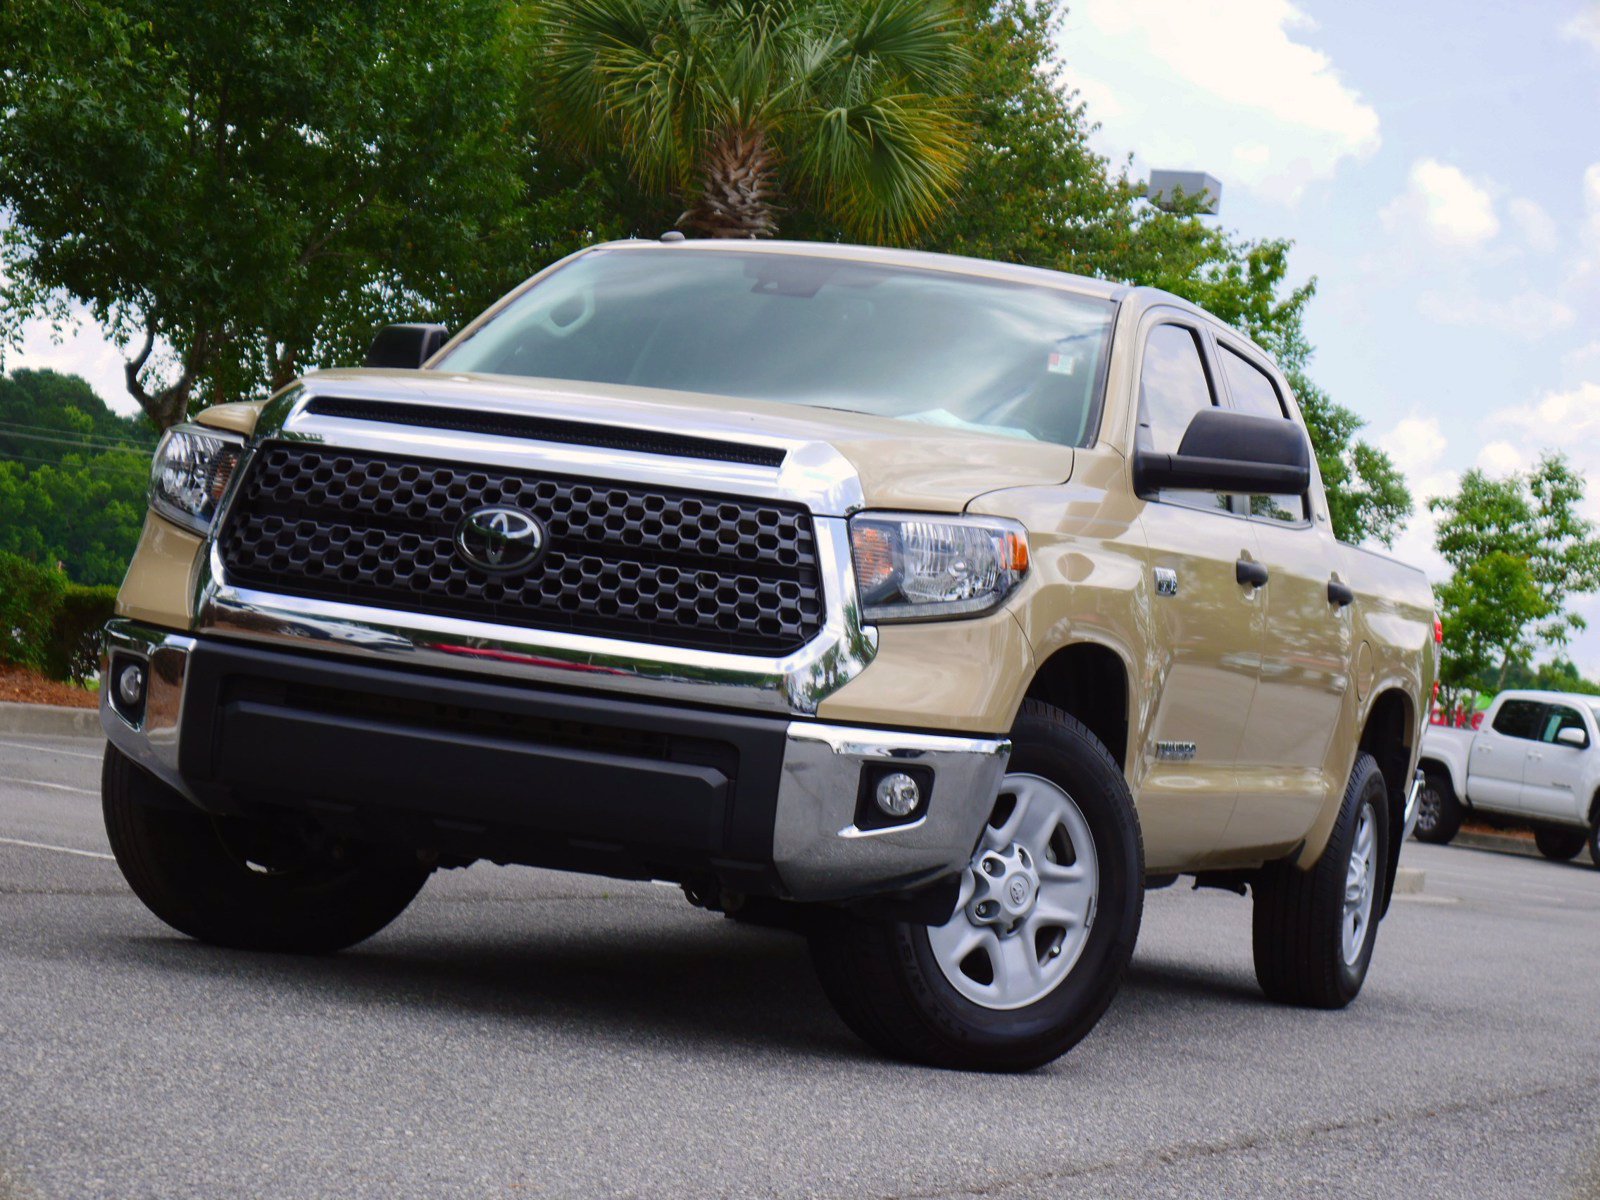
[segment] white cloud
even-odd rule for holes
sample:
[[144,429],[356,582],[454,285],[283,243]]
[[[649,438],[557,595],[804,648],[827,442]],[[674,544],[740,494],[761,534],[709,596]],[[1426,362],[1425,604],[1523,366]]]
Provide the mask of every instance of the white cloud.
[[1407,189],[1382,210],[1380,217],[1386,229],[1402,236],[1420,235],[1441,246],[1457,249],[1476,247],[1494,237],[1501,227],[1489,191],[1456,167],[1431,158],[1424,158],[1414,162],[1409,175]]
[[[1315,24],[1288,0],[1227,0],[1201,5],[1188,0],[1081,0],[1071,6],[1060,49],[1068,67],[1067,79],[1090,99],[1110,97],[1119,111],[1113,152],[1136,147],[1142,162],[1160,167],[1201,169],[1275,200],[1293,202],[1310,182],[1331,177],[1344,159],[1373,153],[1380,143],[1378,114],[1342,78],[1327,55],[1300,40]],[[1096,106],[1096,116],[1113,112]]]
[[1600,340],[1595,340],[1564,353],[1561,360],[1564,366],[1574,372],[1584,372],[1593,369],[1596,374],[1600,374]]
[[1518,197],[1509,201],[1506,207],[1507,217],[1516,228],[1525,244],[1536,252],[1547,253],[1556,249],[1559,243],[1557,226],[1545,209],[1533,200]]
[[1408,416],[1397,423],[1395,427],[1380,439],[1380,447],[1387,452],[1397,467],[1410,476],[1422,475],[1438,466],[1448,446],[1448,442],[1437,417]]
[[1450,569],[1434,545],[1436,522],[1427,505],[1427,499],[1455,491],[1458,481],[1458,474],[1441,466],[1448,449],[1448,442],[1438,418],[1412,415],[1402,419],[1391,429],[1377,438],[1378,447],[1387,453],[1405,476],[1415,504],[1413,515],[1395,543],[1392,552],[1399,558],[1424,570],[1433,581],[1439,582],[1449,577]]
[[1442,325],[1489,328],[1526,340],[1538,340],[1571,327],[1577,318],[1574,310],[1563,301],[1532,291],[1526,291],[1502,298],[1492,298],[1463,291],[1447,292],[1429,289],[1418,296],[1419,311],[1427,318]]
[[1504,439],[1486,443],[1481,449],[1477,459],[1477,466],[1492,475],[1503,476],[1526,470],[1530,463],[1523,451]]
[[1520,456],[1520,469],[1525,469],[1545,452],[1560,450],[1589,484],[1584,506],[1588,514],[1600,520],[1600,382],[1584,381],[1573,387],[1550,391],[1531,403],[1502,410],[1489,418],[1488,426],[1504,433],[1504,438],[1485,447],[1484,456],[1493,451],[1495,459],[1509,459],[1511,452]]
[[1600,55],[1600,3],[1590,3],[1587,7],[1572,17],[1562,28],[1562,37],[1585,44],[1596,53]]

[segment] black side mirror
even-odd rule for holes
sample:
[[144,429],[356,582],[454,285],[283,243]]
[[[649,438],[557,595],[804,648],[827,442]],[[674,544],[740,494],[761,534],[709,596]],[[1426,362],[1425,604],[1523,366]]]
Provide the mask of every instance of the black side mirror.
[[436,324],[413,323],[389,325],[379,330],[368,349],[363,366],[371,368],[417,369],[444,345],[449,336],[446,327]]
[[1149,496],[1163,489],[1184,489],[1255,494],[1297,494],[1307,491],[1310,481],[1310,447],[1304,432],[1291,420],[1250,415],[1214,407],[1195,414],[1175,454],[1136,451],[1134,462],[1135,486],[1140,495]]

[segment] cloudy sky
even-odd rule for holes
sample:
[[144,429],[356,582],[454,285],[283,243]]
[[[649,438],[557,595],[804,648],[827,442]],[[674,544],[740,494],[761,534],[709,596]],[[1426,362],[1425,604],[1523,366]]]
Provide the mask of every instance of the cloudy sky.
[[[1590,514],[1600,518],[1600,120],[1600,4],[1590,0],[1522,0],[1519,4],[1384,0],[1075,0],[1059,47],[1070,77],[1102,125],[1097,145],[1114,157],[1136,152],[1136,165],[1203,169],[1223,180],[1222,222],[1248,235],[1294,238],[1293,271],[1320,279],[1308,327],[1318,351],[1312,373],[1335,398],[1356,410],[1406,473],[1419,498],[1451,490],[1460,471],[1476,465],[1498,472],[1525,467],[1549,446],[1564,449],[1591,479]],[[59,345],[35,329],[19,361],[83,373],[114,404],[124,409],[120,355],[91,328]],[[1397,547],[1401,555],[1439,574],[1429,520],[1421,513]],[[1583,604],[1594,628],[1577,644],[1575,656],[1588,675],[1600,678],[1600,603]]]

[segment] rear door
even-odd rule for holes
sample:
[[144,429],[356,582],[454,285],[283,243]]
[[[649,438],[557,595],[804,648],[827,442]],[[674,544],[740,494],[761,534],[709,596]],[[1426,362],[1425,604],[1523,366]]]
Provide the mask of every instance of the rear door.
[[[1525,758],[1522,791],[1522,807],[1529,815],[1557,820],[1582,821],[1587,817],[1586,798],[1580,795],[1585,771],[1594,751],[1595,733],[1578,707],[1556,704],[1547,706],[1541,721],[1539,741],[1529,744]],[[1586,742],[1582,749],[1556,740],[1560,731],[1574,729],[1583,733]]]
[[1522,788],[1528,750],[1540,734],[1545,707],[1544,702],[1527,699],[1508,698],[1502,701],[1474,739],[1469,758],[1467,793],[1471,804],[1506,812],[1517,812],[1523,807]]
[[[1155,705],[1136,770],[1137,795],[1146,833],[1146,861],[1154,868],[1198,860],[1218,846],[1237,800],[1236,760],[1259,673],[1263,603],[1256,588],[1238,583],[1236,562],[1255,559],[1255,527],[1235,512],[1227,494],[1173,490],[1148,499],[1139,518],[1147,545],[1152,645],[1161,649],[1154,665]],[[1193,414],[1218,404],[1220,392],[1201,327],[1185,314],[1157,312],[1143,325],[1137,438],[1140,445],[1159,452],[1175,452]]]
[[[1259,495],[1237,498],[1256,530],[1260,560],[1268,569],[1261,671],[1238,757],[1239,799],[1228,843],[1236,847],[1281,845],[1304,837],[1331,794],[1344,792],[1348,764],[1330,762],[1351,678],[1353,609],[1331,603],[1328,584],[1337,580],[1337,547],[1330,533],[1313,522],[1309,494]],[[1216,357],[1234,409],[1252,415],[1293,421],[1283,386],[1256,352],[1217,335]]]

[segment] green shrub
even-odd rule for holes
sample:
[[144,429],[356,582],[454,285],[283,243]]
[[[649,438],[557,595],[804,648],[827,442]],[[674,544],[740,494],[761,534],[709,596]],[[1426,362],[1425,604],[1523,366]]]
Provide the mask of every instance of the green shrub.
[[41,566],[15,555],[0,552],[0,661],[44,671],[51,656],[56,618],[69,583],[62,571]]
[[86,586],[69,583],[61,594],[52,625],[48,651],[44,665],[45,673],[52,677],[83,685],[99,670],[101,656],[102,628],[113,615],[118,588],[110,586]]
[[117,589],[109,586],[84,586],[71,583],[60,570],[43,567],[19,556],[0,552],[0,662],[28,667],[60,680],[84,685],[99,668],[102,627],[113,615]]

